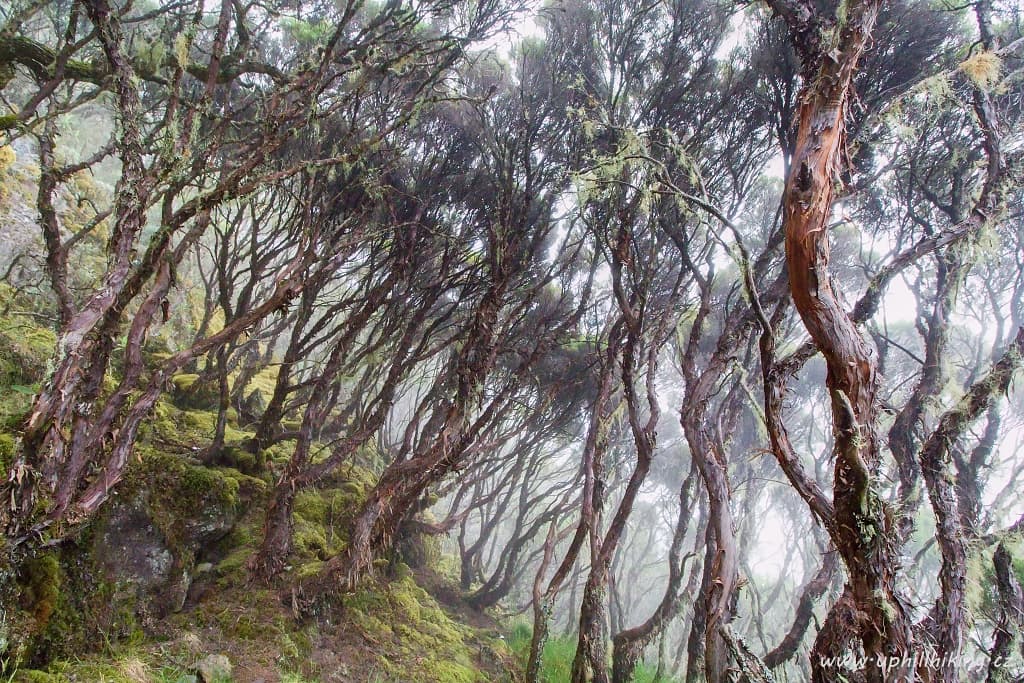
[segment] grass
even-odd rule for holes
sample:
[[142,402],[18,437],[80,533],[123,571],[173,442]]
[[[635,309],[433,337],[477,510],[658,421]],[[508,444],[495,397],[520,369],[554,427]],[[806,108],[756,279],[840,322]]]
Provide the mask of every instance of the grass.
[[[566,683],[571,680],[572,667],[576,649],[576,638],[564,636],[551,636],[545,645],[540,676],[541,683]],[[532,630],[531,625],[521,622],[515,625],[510,633],[508,643],[524,670],[528,660]],[[634,672],[634,683],[651,683],[655,681],[656,667],[641,662]],[[673,683],[676,679],[668,678],[661,678],[662,683]]]

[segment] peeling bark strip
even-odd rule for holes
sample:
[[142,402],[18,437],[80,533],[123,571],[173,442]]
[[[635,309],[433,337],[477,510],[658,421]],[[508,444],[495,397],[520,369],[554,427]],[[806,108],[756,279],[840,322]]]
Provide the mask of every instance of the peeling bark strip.
[[845,117],[853,76],[877,18],[879,0],[863,0],[849,4],[845,21],[830,28],[836,44],[815,42],[825,24],[810,3],[788,0],[771,0],[770,4],[789,23],[794,44],[804,60],[805,84],[800,99],[799,124],[792,168],[786,184],[784,202],[787,264],[793,301],[813,341],[826,360],[836,446],[833,539],[847,567],[853,604],[860,615],[857,628],[867,659],[867,677],[871,682],[912,680],[913,672],[908,665],[883,673],[881,658],[909,654],[912,641],[910,622],[896,593],[897,555],[882,502],[871,491],[872,476],[879,460],[875,429],[877,378],[877,363],[867,343],[846,311],[829,273],[829,237],[827,229],[845,130]]

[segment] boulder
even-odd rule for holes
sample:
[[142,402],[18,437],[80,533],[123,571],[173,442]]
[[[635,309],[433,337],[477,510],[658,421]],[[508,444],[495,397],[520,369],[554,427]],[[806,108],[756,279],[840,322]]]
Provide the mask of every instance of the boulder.
[[195,668],[199,678],[202,683],[227,683],[231,682],[232,665],[228,657],[222,654],[211,654],[199,661]]

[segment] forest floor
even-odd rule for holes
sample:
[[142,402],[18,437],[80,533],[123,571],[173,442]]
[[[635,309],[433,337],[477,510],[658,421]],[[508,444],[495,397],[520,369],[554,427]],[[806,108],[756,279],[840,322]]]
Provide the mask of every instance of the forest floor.
[[[249,583],[240,555],[228,546],[226,556],[212,568],[205,568],[194,581],[182,610],[152,621],[119,642],[95,642],[95,652],[67,656],[48,663],[43,670],[21,669],[10,680],[26,683],[100,682],[105,683],[226,683],[231,680],[240,683],[432,683],[474,683],[478,681],[515,681],[518,666],[495,619],[467,608],[448,579],[427,568],[413,571],[398,563],[396,575],[371,581],[355,593],[343,596],[336,607],[311,619],[297,619],[289,603],[287,584],[270,589]],[[225,657],[231,669],[210,675],[210,664]],[[253,520],[242,519],[241,528]],[[436,591],[436,597],[420,586]]]
[[[283,576],[271,587],[251,583],[246,566],[261,538],[265,504],[276,473],[290,455],[286,443],[271,455],[269,467],[254,477],[240,445],[251,435],[232,416],[226,453],[239,459],[212,468],[201,464],[195,455],[210,438],[216,414],[189,381],[182,381],[158,406],[143,433],[128,475],[102,517],[60,550],[40,555],[15,579],[15,597],[0,614],[1,683],[313,683],[463,683],[516,681],[519,664],[506,643],[500,622],[465,605],[451,575],[454,561],[443,555],[438,538],[420,538],[413,557],[392,556],[357,592],[340,596],[331,607],[310,618],[298,619],[290,600],[291,588],[344,548],[348,526],[373,482],[372,453],[296,499],[294,519],[295,550]],[[0,317],[0,468],[9,462],[23,417],[52,352],[55,335],[28,318]],[[12,294],[0,290],[1,305]]]

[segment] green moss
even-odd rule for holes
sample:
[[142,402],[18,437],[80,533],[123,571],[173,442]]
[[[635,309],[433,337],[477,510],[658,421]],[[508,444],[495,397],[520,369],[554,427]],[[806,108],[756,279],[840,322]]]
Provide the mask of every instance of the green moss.
[[414,569],[438,567],[443,556],[440,539],[436,535],[423,534],[414,528],[404,527],[400,531],[395,543],[396,557]]
[[[217,417],[217,410],[182,409],[166,401],[158,401],[154,408],[153,415],[142,435],[143,440],[147,440],[165,445],[178,445],[182,453],[190,453],[208,446],[215,436]],[[247,472],[257,472],[251,465],[256,459],[242,447],[253,438],[253,433],[236,429],[229,420],[225,427],[224,438],[225,447],[221,454],[220,461]]]
[[279,371],[279,365],[272,365],[265,368],[251,378],[247,387],[247,392],[256,391],[264,402],[269,402],[273,395]]
[[[56,334],[51,330],[33,323],[31,317],[0,317],[0,387],[28,387],[43,380],[47,364],[56,345]],[[32,395],[33,389],[26,394]]]
[[13,683],[63,683],[68,680],[66,677],[37,670],[20,670],[13,677]]
[[329,544],[326,535],[321,528],[303,524],[298,524],[295,529],[293,539],[295,550],[302,556],[312,556],[324,561],[330,557]]
[[22,602],[25,609],[32,614],[36,621],[38,630],[43,630],[49,621],[59,601],[62,578],[60,563],[55,553],[45,553],[26,562],[23,569],[24,585],[22,592]]
[[187,391],[193,387],[199,378],[198,374],[181,373],[173,376],[171,380],[175,387],[179,391]]
[[267,492],[269,488],[267,482],[263,480],[244,473],[233,467],[218,467],[213,469],[220,477],[228,479],[234,482],[237,487],[237,494],[238,500],[243,502],[250,501],[262,498]]
[[212,437],[216,428],[217,415],[213,412],[203,411],[185,411],[182,415],[184,425],[190,429],[203,433],[210,437]]
[[154,451],[148,448],[140,448],[141,461],[130,468],[121,490],[121,495],[127,497],[146,492],[147,514],[163,535],[174,555],[186,555],[183,551],[193,530],[206,524],[220,523],[223,517],[237,513],[243,507],[240,492],[244,482],[247,486],[263,486],[263,483],[229,468],[212,468],[194,464],[181,457]]
[[452,621],[431,596],[406,575],[401,579],[369,585],[346,597],[344,603],[344,617],[362,636],[384,654],[382,666],[386,675],[396,680],[411,680],[437,682],[468,683],[485,680],[474,664],[474,653],[482,646],[472,629]]
[[310,522],[322,524],[326,522],[328,511],[328,503],[324,496],[318,491],[313,490],[311,491],[304,491],[297,495],[294,504],[294,514]]
[[174,374],[171,379],[173,386],[173,397],[175,404],[183,408],[202,409],[207,410],[215,408],[218,402],[219,396],[216,382],[202,381],[202,375],[187,373]]
[[322,561],[341,552],[347,544],[350,523],[364,500],[367,486],[365,482],[370,475],[358,467],[351,467],[324,482],[323,488],[304,490],[297,495],[293,505],[293,537],[297,566],[302,567],[313,561]]
[[423,668],[424,680],[428,680],[447,683],[473,683],[480,680],[478,672],[474,668],[457,663],[432,659],[428,659]]
[[0,432],[0,472],[5,474],[8,470],[13,460],[15,449],[15,441],[14,436],[8,433]]
[[[132,597],[117,591],[116,587],[108,583],[94,565],[92,558],[84,548],[90,546],[86,540],[89,534],[87,529],[80,545],[69,544],[56,551],[41,555],[25,563],[21,572],[19,604],[22,612],[15,619],[23,628],[12,640],[16,645],[14,653],[8,652],[11,661],[26,666],[38,666],[72,654],[76,656],[94,649],[98,643],[128,642],[139,636]],[[50,673],[56,672],[51,665]]]

